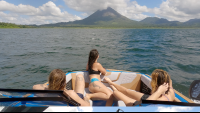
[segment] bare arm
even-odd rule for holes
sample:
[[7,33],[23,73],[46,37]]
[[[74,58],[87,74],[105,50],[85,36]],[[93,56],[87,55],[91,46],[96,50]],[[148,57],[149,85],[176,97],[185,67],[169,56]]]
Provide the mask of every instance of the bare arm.
[[169,87],[170,86],[172,88],[173,88],[172,84],[172,80],[170,79]]
[[98,65],[98,69],[101,73],[102,75],[106,75],[106,69],[104,68],[103,67],[99,62]]
[[169,85],[168,87],[168,84],[164,83],[163,85],[159,86],[158,90],[154,93],[148,98],[146,99],[149,100],[159,100],[160,96],[165,93],[168,89]]
[[171,98],[175,101],[173,102],[182,102],[177,98],[176,98],[174,92],[175,94],[175,92],[172,85],[172,80],[170,78],[170,90],[173,92],[174,96]]

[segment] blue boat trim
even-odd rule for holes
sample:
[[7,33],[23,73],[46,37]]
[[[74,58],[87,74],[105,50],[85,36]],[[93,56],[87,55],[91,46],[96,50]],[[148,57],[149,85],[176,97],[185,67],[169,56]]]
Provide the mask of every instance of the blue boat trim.
[[179,99],[181,102],[185,102],[188,103],[188,101],[187,101],[177,94],[175,92],[175,97]]

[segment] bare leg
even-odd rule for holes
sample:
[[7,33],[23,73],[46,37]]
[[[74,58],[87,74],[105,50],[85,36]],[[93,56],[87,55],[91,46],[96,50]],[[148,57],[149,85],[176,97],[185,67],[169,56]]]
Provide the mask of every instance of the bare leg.
[[[80,94],[84,95],[85,83],[85,82],[84,78],[82,74],[80,74],[76,76],[75,90],[73,90],[77,93],[81,93]],[[90,103],[89,100],[89,98],[85,96],[84,99],[85,102]],[[87,104],[86,103],[86,105],[87,105]]]
[[113,102],[113,92],[106,87],[105,85],[98,81],[96,81],[94,82],[89,85],[89,89],[91,93],[92,91],[92,94],[87,94],[87,97],[91,99],[96,99],[107,100],[106,105],[107,106],[112,106]]
[[133,106],[133,103],[137,101],[133,99],[132,99],[129,97],[118,91],[115,87],[111,85],[111,89],[112,88],[114,92],[113,93],[116,99],[117,97],[118,100],[122,100],[126,105],[127,106]]
[[88,99],[97,100],[103,100],[107,101],[106,104],[106,106],[112,106],[114,97],[113,96],[112,94],[110,97],[104,93],[98,92],[100,93],[96,93],[86,94],[86,96]]
[[93,100],[108,100],[108,96],[104,93],[98,92],[100,93],[94,93],[86,94],[87,97]]
[[135,100],[140,101],[142,96],[145,94],[139,92],[128,90],[128,89],[113,82],[108,78],[106,76],[104,79],[111,85],[113,85],[118,91],[131,98]]
[[76,76],[75,90],[73,90],[77,93],[83,94],[84,96],[85,82],[84,78],[82,74],[80,74]]

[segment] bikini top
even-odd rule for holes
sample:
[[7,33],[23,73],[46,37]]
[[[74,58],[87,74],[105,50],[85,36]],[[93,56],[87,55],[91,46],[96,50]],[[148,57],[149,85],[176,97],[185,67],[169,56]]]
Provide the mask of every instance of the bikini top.
[[94,71],[93,69],[89,69],[88,71],[90,76],[90,74],[100,74],[102,72],[98,71]]

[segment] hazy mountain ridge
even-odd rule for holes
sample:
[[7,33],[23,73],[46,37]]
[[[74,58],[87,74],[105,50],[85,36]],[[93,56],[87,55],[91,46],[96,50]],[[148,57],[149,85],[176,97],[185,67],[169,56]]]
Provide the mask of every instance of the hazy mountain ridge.
[[107,9],[103,10],[99,10],[94,13],[88,17],[82,20],[78,20],[73,22],[62,22],[54,24],[41,25],[40,27],[113,27],[136,28],[140,28],[163,27],[178,27],[182,28],[187,27],[200,27],[200,19],[193,19],[186,22],[172,21],[168,21],[167,19],[154,17],[148,17],[143,20],[139,21],[135,21],[127,18],[128,17],[123,16],[113,9],[109,7]]
[[129,28],[152,28],[156,27],[161,28],[200,28],[200,19],[192,19],[186,22],[172,21],[168,21],[167,19],[154,17],[148,17],[143,20],[139,21],[132,20],[124,16],[123,16],[113,9],[109,7],[107,9],[103,10],[98,10],[88,17],[84,19],[71,22],[62,22],[49,24],[39,25],[40,26],[34,25],[30,25],[28,26],[35,27],[110,27]]

